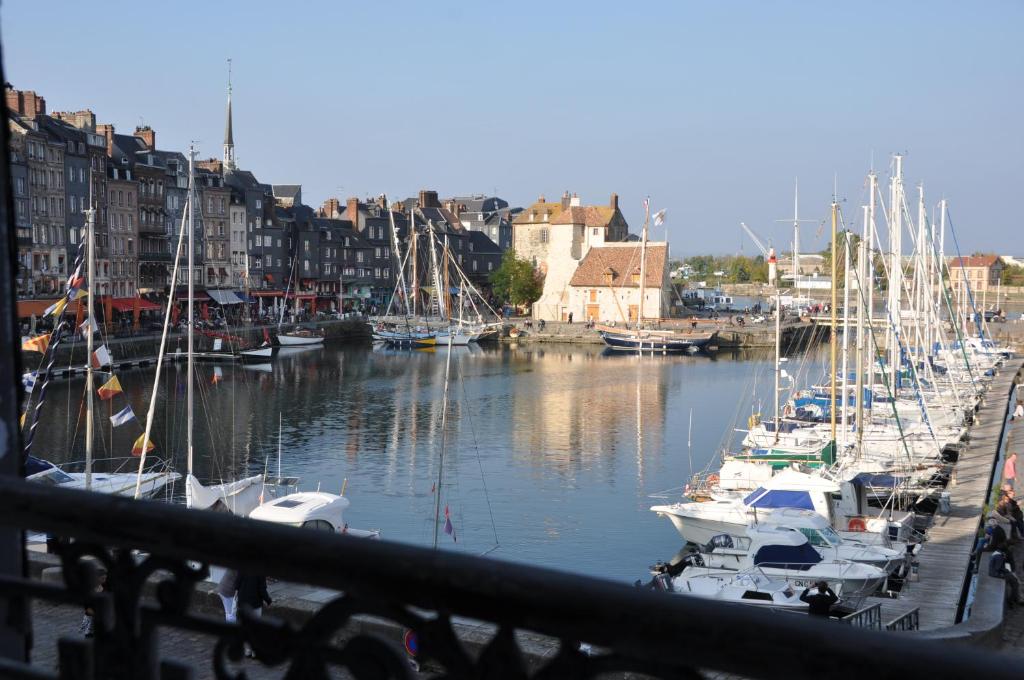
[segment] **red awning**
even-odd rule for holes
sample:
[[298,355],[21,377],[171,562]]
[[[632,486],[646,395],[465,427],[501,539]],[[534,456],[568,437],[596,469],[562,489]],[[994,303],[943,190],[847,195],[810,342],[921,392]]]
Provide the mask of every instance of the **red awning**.
[[[160,310],[160,306],[141,298],[112,298],[110,301],[111,307],[115,310],[121,312],[132,312],[137,307],[139,311],[156,311]],[[103,303],[106,304],[106,296],[104,296]]]
[[317,295],[312,292],[301,292],[296,296],[293,292],[289,291],[285,296],[290,299],[297,297],[299,299],[315,299]]
[[27,318],[33,315],[42,316],[45,310],[58,301],[55,299],[43,300],[17,300],[17,314],[18,318]]
[[274,290],[254,290],[249,292],[250,297],[280,297],[284,294],[282,291]]
[[[195,302],[210,302],[210,297],[204,292],[195,290],[193,298]],[[181,302],[187,301],[188,297],[187,291],[183,292],[179,292],[175,294],[175,300]]]

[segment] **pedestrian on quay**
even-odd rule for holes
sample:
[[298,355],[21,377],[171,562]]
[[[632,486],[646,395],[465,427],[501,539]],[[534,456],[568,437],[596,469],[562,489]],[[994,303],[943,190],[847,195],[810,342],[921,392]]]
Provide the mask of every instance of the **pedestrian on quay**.
[[[237,604],[249,607],[257,617],[261,616],[264,604],[268,606],[272,604],[272,600],[268,592],[266,577],[258,574],[242,572],[237,575],[236,587],[237,593]],[[245,655],[250,658],[255,656],[252,649],[246,644]]]
[[1005,482],[1015,486],[1016,472],[1016,467],[1017,453],[1011,452],[1004,463],[1003,474],[1004,483]]
[[998,549],[993,551],[988,564],[988,571],[990,577],[1003,579],[1006,583],[1007,587],[1006,597],[1007,601],[1011,607],[1024,603],[1020,596],[1020,583],[1018,578],[1014,572],[1012,563],[1009,559],[1009,551],[1006,549]]
[[571,324],[573,323],[573,313],[571,310],[568,314],[568,323]]
[[232,569],[227,569],[223,574],[218,584],[217,592],[222,602],[224,610],[226,622],[233,623],[236,621],[237,611],[237,600],[239,575],[237,571]]
[[839,598],[829,586],[826,581],[820,581],[815,584],[815,591],[811,592],[811,587],[806,588],[800,596],[801,600],[809,605],[808,613],[813,616],[829,617],[831,606],[838,602]]

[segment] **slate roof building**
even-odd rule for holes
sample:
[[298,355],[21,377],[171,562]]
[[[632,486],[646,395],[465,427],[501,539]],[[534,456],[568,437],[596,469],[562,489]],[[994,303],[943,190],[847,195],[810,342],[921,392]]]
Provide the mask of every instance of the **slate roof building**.
[[445,200],[445,207],[458,218],[461,223],[467,230],[484,233],[504,251],[512,246],[512,221],[522,208],[510,208],[508,202],[501,198],[481,195],[472,196],[456,197]]

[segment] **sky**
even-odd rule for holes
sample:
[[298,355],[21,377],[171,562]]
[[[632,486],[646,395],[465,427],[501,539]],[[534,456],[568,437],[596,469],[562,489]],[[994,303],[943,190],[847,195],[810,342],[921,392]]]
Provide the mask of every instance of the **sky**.
[[943,1],[830,3],[814,2],[448,2],[108,2],[46,3],[35,0],[6,0],[0,8],[5,74],[13,86],[42,93],[50,111],[89,108],[124,134],[142,122],[156,129],[158,148],[185,150],[194,139],[202,158],[222,155],[228,57],[233,61],[234,139],[238,164],[266,183],[299,183],[306,203],[317,207],[327,196],[410,196],[427,187],[444,196],[487,193],[526,207],[541,195],[555,201],[565,190],[578,193],[584,204],[606,204],[614,191],[633,231],[640,230],[643,196],[668,219],[651,237],[670,239],[673,255],[758,253],[739,225],[741,220],[781,250],[789,250],[793,209],[794,182],[799,177],[801,217],[821,220],[801,226],[801,251],[822,249],[828,241],[826,220],[835,187],[845,219],[855,223],[866,200],[865,175],[874,166],[885,188],[892,153],[904,153],[905,182],[912,201],[923,182],[929,209],[945,196],[961,250],[1024,255],[1014,198],[1024,185],[1024,41],[1024,3],[1012,0],[972,3]]

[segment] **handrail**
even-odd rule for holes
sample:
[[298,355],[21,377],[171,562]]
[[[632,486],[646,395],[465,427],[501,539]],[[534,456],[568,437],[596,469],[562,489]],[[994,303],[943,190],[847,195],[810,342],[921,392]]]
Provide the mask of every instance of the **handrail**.
[[919,608],[916,607],[885,624],[885,630],[890,632],[895,631],[914,631],[919,630],[920,626],[919,617]]
[[856,611],[840,619],[841,622],[851,626],[876,630],[881,630],[882,626],[881,619],[881,603],[874,603]]
[[[343,596],[321,609],[306,629],[295,631],[289,624],[240,616],[240,627],[220,624],[214,632],[224,644],[247,639],[260,657],[304,669],[336,658],[366,636],[352,640],[343,652],[329,647],[331,636],[323,633],[344,628],[353,614],[366,613],[390,619],[419,633],[421,653],[442,663],[455,678],[522,663],[513,633],[525,629],[563,642],[548,666],[548,673],[587,676],[607,670],[633,670],[663,677],[675,677],[702,668],[755,677],[801,676],[810,672],[831,677],[927,675],[933,678],[985,677],[989,680],[1016,676],[1014,667],[992,653],[835,626],[809,617],[779,617],[768,611],[643,590],[575,574],[384,541],[368,541],[343,535],[299,529],[171,505],[39,485],[17,479],[0,478],[0,524],[72,539],[64,571],[71,597],[100,597],[75,576],[76,558],[84,553],[100,554],[123,573],[112,584],[116,612],[193,631],[209,624],[183,610],[191,593],[188,582],[195,561],[242,570],[258,570],[266,576],[344,592]],[[498,625],[498,633],[478,660],[469,658],[452,633],[451,617],[464,617]],[[139,604],[138,579],[145,580],[155,569],[170,570],[178,578],[157,607]],[[137,624],[115,629],[137,655],[156,654],[152,627]],[[137,548],[152,557],[139,567],[108,550],[112,548]],[[583,658],[576,650],[580,640],[609,653]],[[24,590],[0,589],[0,598],[24,597]],[[420,616],[421,610],[436,612],[437,616]],[[372,655],[385,655],[385,650],[374,648]]]

